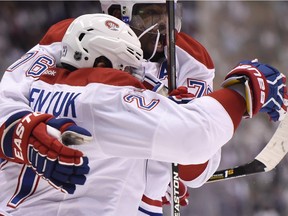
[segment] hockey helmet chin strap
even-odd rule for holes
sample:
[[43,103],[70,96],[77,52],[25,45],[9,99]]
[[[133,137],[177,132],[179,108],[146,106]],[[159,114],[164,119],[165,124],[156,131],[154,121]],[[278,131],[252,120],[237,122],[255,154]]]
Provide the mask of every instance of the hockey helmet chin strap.
[[[157,31],[157,35],[155,43],[153,52],[149,59],[146,60],[149,61],[154,57],[154,56],[156,52],[160,37],[160,32],[158,28]],[[151,26],[141,33],[139,37],[138,38],[140,41],[141,37],[142,37],[147,33],[157,26],[159,24],[157,23]]]

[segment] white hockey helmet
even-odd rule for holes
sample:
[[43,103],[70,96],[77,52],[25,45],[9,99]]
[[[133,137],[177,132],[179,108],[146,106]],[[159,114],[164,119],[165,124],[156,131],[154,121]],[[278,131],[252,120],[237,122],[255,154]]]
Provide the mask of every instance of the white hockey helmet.
[[141,48],[141,44],[135,33],[131,29],[130,27],[120,20],[112,16],[100,13],[98,14],[88,14],[80,16],[71,23],[62,40],[62,50],[61,63],[67,64],[76,68],[90,68],[94,67],[95,59],[96,59],[102,56],[106,57],[112,64],[112,68],[123,70],[128,66],[136,68],[140,68],[143,58],[143,52]]
[[[113,15],[112,12],[113,7],[117,6],[120,10],[121,14],[120,14],[116,16],[120,16],[123,21],[131,26],[133,26],[133,24],[131,25],[131,21],[133,18],[133,16],[138,16],[137,11],[133,11],[133,7],[137,4],[165,4],[167,0],[100,0],[101,6],[103,13]],[[175,27],[179,32],[181,28],[182,14],[182,4],[176,2],[178,1],[176,0],[173,1],[178,4],[176,4],[175,19]],[[156,23],[151,23],[151,27],[154,24]],[[139,21],[139,18],[137,18],[137,21]]]

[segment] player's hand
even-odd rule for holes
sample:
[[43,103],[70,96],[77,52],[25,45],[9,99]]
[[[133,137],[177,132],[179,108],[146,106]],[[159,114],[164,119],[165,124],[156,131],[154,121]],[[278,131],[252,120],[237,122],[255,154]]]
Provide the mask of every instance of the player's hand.
[[185,104],[189,102],[195,98],[195,95],[191,93],[188,92],[188,88],[185,86],[181,86],[171,91],[168,98],[177,103],[178,104]]
[[[179,179],[179,193],[180,205],[183,206],[187,206],[189,203],[189,199],[188,201],[189,196],[188,189],[186,185]],[[165,196],[162,197],[162,204],[165,205],[170,205],[171,197],[171,187],[169,183]]]
[[[1,149],[7,160],[29,165],[30,166],[39,175],[57,189],[69,194],[73,194],[76,188],[76,185],[82,185],[85,183],[86,179],[85,175],[89,173],[88,159],[81,151],[68,147],[62,143],[62,137],[71,144],[80,144],[88,141],[92,139],[91,134],[83,128],[79,127],[70,119],[56,119],[54,116],[47,114],[21,112],[11,116],[1,128],[2,138]],[[75,143],[71,142],[75,139]]]
[[238,86],[234,84],[240,83],[244,84],[245,88],[245,95],[247,107],[247,113],[250,118],[258,112],[258,111],[267,113],[273,121],[282,120],[287,110],[288,100],[286,85],[286,77],[276,69],[269,65],[260,63],[256,60],[252,61],[243,61],[231,71],[229,73],[226,77],[224,82],[223,82],[222,86],[231,88],[232,90],[236,86]]

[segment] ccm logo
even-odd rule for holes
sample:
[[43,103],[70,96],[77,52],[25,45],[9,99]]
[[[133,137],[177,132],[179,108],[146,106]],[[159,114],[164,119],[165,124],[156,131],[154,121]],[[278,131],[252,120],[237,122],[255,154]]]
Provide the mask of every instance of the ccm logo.
[[263,104],[265,103],[265,95],[266,97],[265,90],[266,90],[265,85],[264,79],[262,78],[263,76],[261,72],[256,68],[251,66],[252,65],[242,65],[237,67],[234,69],[239,70],[244,69],[250,71],[252,71],[256,78],[259,86],[260,94],[260,103]]
[[258,85],[259,83],[260,93],[260,103],[263,104],[265,103],[265,95],[266,97],[265,90],[265,83],[263,78],[261,77],[263,76],[259,70],[253,67],[251,67],[247,69],[254,72],[252,73],[257,77]]

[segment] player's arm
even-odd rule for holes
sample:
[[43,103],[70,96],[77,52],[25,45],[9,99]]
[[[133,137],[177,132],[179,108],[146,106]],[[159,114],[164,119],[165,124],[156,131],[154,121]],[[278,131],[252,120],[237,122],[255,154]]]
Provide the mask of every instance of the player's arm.
[[[207,116],[202,117],[199,114],[198,118],[203,118],[203,121],[207,121],[206,127],[200,127],[202,131],[195,131],[194,135],[196,135],[194,140],[199,141],[201,147],[210,152],[205,156],[210,155],[206,160],[198,161],[198,163],[204,163],[214,155],[220,148],[215,151],[216,149],[214,145],[224,145],[229,139],[225,140],[221,140],[222,138],[216,136],[222,134],[229,133],[229,131],[221,131],[223,124],[224,116],[222,121],[215,116],[221,114],[220,109],[218,114],[206,107],[204,103],[211,102],[209,98],[215,99],[224,108],[233,124],[233,130],[231,136],[238,126],[244,114],[248,113],[251,118],[260,111],[267,112],[274,121],[282,118],[287,106],[285,98],[287,97],[285,81],[285,76],[271,66],[255,62],[247,61],[249,62],[243,62],[232,70],[227,76],[223,85],[224,88],[214,92],[206,96],[194,100],[185,106],[186,108],[191,104],[196,104],[200,106]],[[214,118],[214,122],[204,118],[209,116],[210,113],[210,118]],[[209,134],[210,133],[214,134],[214,130],[218,130],[214,137]],[[197,134],[202,134],[202,141],[200,136],[197,140]],[[203,142],[201,141],[207,142],[207,146],[202,146]],[[210,136],[214,138],[209,140],[205,138]],[[214,123],[219,124],[217,129]],[[222,141],[217,143],[217,139],[218,138]],[[200,148],[195,146],[194,150]],[[178,135],[181,137],[182,133]],[[162,136],[167,136],[168,132],[167,134]]]
[[[246,111],[246,102],[254,107],[254,115],[258,112],[265,102],[271,99],[280,99],[278,103],[283,103],[277,94],[284,95],[285,82],[279,72],[265,67],[264,69],[260,68],[260,72],[255,74],[253,71],[244,68],[232,76],[235,77],[244,75],[249,78],[245,82],[237,84],[243,87],[243,91],[250,88],[251,96],[246,99],[245,95],[240,94],[235,90],[226,87],[210,94],[193,100],[187,104],[179,105],[173,102],[169,99],[153,92],[149,91],[138,90],[134,88],[124,88],[107,85],[89,84],[90,91],[86,90],[76,101],[78,107],[90,103],[90,111],[85,113],[84,117],[93,122],[93,136],[98,138],[95,143],[104,154],[114,156],[152,159],[169,162],[177,162],[181,164],[200,164],[204,163],[216,154],[222,146],[230,140]],[[264,92],[258,82],[258,73],[267,85],[267,78],[272,80],[266,87]],[[275,77],[281,77],[277,83],[273,82],[274,76],[270,77],[268,73],[275,74]],[[269,95],[269,90],[273,86],[280,90]],[[264,101],[259,101],[257,98],[264,93],[266,97]],[[272,107],[269,113],[275,112],[279,111],[277,107]],[[90,92],[97,91],[97,94]],[[72,75],[77,75],[76,71]],[[115,142],[117,136],[117,145]],[[137,145],[134,144],[137,139]],[[112,74],[112,71],[107,74]],[[175,149],[175,142],[177,146]]]
[[[109,68],[93,69],[91,76],[83,78],[83,69],[72,73],[64,80],[57,80],[69,87],[69,92],[78,92],[79,96],[75,101],[75,107],[83,118],[83,122],[89,122],[87,129],[91,131],[95,140],[95,145],[100,153],[110,156],[133,158],[150,159],[167,162],[176,162],[182,164],[200,164],[204,163],[216,154],[222,146],[230,140],[241,119],[246,111],[246,103],[252,102],[253,107],[258,107],[253,115],[259,112],[261,102],[256,99],[263,93],[259,85],[253,85],[252,79],[257,81],[258,77],[250,70],[239,71],[238,75],[246,73],[248,85],[252,91],[253,100],[247,99],[237,92],[237,89],[224,88],[201,98],[197,98],[186,104],[178,105],[169,99],[154,92],[132,87],[126,80],[134,78],[125,72],[119,72]],[[271,82],[265,90],[266,100],[278,98],[278,93],[284,96],[285,81],[281,78],[278,83]],[[266,94],[273,85],[280,90],[274,94]],[[262,80],[271,79],[264,69],[261,76]],[[268,72],[277,76],[281,74],[275,70],[269,70]],[[34,88],[43,88],[45,84],[44,80]],[[238,83],[244,90],[248,86],[244,83]],[[274,106],[269,113],[279,111]],[[33,101],[37,101],[37,93],[33,97]],[[115,74],[121,75],[121,81]],[[88,86],[82,86],[91,81]],[[79,83],[74,88],[75,83]]]
[[20,111],[32,111],[29,105],[29,101],[30,87],[35,80],[37,80],[40,75],[49,68],[55,66],[56,64],[54,57],[49,54],[48,52],[43,49],[40,49],[38,45],[37,45],[26,53],[19,59],[7,68],[2,77],[0,85],[1,90],[0,95],[0,104],[1,102],[0,111],[1,114],[0,119],[0,126],[12,115]]
[[75,125],[74,122],[68,119],[56,119],[51,115],[36,113],[29,106],[30,87],[34,81],[38,79],[43,72],[50,68],[54,67],[60,58],[61,50],[61,41],[66,30],[73,19],[68,19],[55,24],[51,27],[39,43],[14,63],[8,67],[3,76],[0,85],[1,90],[0,95],[0,110],[1,114],[0,119],[0,134],[1,140],[0,153],[0,157],[9,161],[26,164],[33,168],[35,172],[46,180],[57,189],[61,190],[68,193],[73,193],[77,184],[83,184],[86,180],[85,176],[89,171],[88,158],[84,156],[82,152],[67,147],[61,142],[64,138],[72,144],[82,143],[90,139],[91,135],[88,131]]
[[[72,157],[76,152],[65,146],[59,141],[56,142],[60,135],[51,134],[51,126],[47,124],[48,118],[44,118],[45,114],[41,115],[32,115],[33,111],[29,105],[30,87],[41,74],[49,68],[55,66],[55,59],[44,50],[36,46],[8,68],[3,75],[0,85],[1,90],[0,95],[0,113],[1,111],[0,122],[1,126],[0,133],[1,142],[0,151],[0,157],[6,160],[29,165],[41,176],[52,184],[56,188],[69,193],[73,193],[75,189],[75,184],[82,184],[86,181],[84,174],[89,171],[88,165],[88,161],[80,151]],[[83,167],[85,171],[76,175],[73,172],[63,175],[63,169],[70,170],[76,166]],[[63,158],[63,151],[65,148],[64,155],[68,152],[67,158],[78,160],[74,163],[62,165],[63,160],[65,164],[65,158]],[[67,178],[79,175],[79,181],[74,180],[67,184]],[[31,119],[27,117],[31,115]],[[57,143],[56,147],[53,145]]]
[[[262,103],[265,101],[265,89],[269,88],[269,93],[275,92],[279,91],[274,87],[267,87],[258,70],[260,69],[266,72],[266,76],[269,76],[268,83],[270,78],[276,82],[283,82],[283,78],[281,74],[275,73],[270,72],[277,70],[269,66],[260,64],[256,61],[253,62],[249,61],[244,61],[237,67],[230,72],[222,86],[224,86],[233,89],[237,91],[242,91],[242,95],[246,97],[246,116],[252,117],[257,109],[258,111],[260,107],[260,111],[268,112],[272,120],[279,120],[286,111],[286,93],[286,89],[280,85],[280,95],[283,95],[283,98],[279,97],[275,97],[277,98],[274,103],[271,103],[271,100],[267,100],[265,104]],[[205,163],[201,164],[191,165],[179,165],[179,174],[180,178],[184,180],[186,184],[192,187],[199,187],[208,180],[209,176],[215,172],[215,167],[218,167],[220,161],[217,154]],[[251,84],[256,85],[262,86],[260,88],[263,92],[260,93],[260,97],[258,97],[252,93],[250,88]],[[256,80],[250,79],[250,86],[247,81],[248,77],[245,70],[253,71],[257,78]],[[251,105],[256,104],[251,101],[256,100],[261,101],[257,107]],[[242,90],[239,89],[239,83],[245,86],[242,86]],[[274,111],[273,107],[277,107]]]

